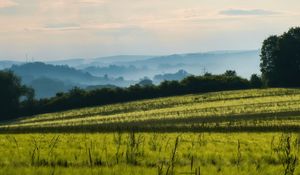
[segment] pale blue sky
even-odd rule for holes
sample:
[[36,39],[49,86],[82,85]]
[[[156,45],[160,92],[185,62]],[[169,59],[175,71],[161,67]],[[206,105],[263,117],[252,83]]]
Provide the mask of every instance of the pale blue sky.
[[147,54],[154,55],[222,50],[258,49],[263,39],[272,34],[279,34],[291,27],[300,25],[300,0],[294,0],[54,0],[0,0],[0,59],[23,60],[27,57],[37,60],[43,60],[73,58],[81,57],[86,58],[124,54]]

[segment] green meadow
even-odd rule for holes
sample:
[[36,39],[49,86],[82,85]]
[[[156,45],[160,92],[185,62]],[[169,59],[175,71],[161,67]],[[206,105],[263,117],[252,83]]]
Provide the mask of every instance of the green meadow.
[[162,98],[110,105],[92,107],[26,117],[4,123],[0,127],[0,174],[94,174],[163,175],[188,174],[198,175],[203,174],[252,174],[300,174],[298,163],[300,144],[300,135],[298,134],[300,125],[300,89],[262,89],[229,91]]
[[[102,174],[126,174],[130,175],[149,174],[157,175],[168,174],[277,174],[284,174],[287,165],[286,161],[299,156],[300,142],[300,136],[296,134],[266,133],[153,133],[116,133],[102,134],[13,134],[0,136],[0,148],[1,146],[0,159],[0,174]],[[290,155],[284,154],[289,143],[290,145]],[[300,169],[294,164],[296,174],[300,174]],[[290,138],[290,142],[286,141]]]

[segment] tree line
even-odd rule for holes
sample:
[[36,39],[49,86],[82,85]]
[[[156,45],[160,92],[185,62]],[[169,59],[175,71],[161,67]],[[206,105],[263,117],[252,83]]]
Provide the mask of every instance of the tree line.
[[76,87],[65,93],[57,93],[55,97],[40,99],[38,100],[33,98],[34,94],[33,89],[22,85],[20,79],[11,72],[0,71],[1,97],[0,103],[2,108],[5,109],[0,112],[1,119],[9,119],[14,117],[38,114],[42,113],[53,112],[76,108],[94,106],[110,104],[123,102],[127,102],[136,100],[147,99],[194,93],[200,93],[227,90],[258,88],[262,86],[261,80],[259,76],[253,75],[249,81],[236,75],[235,71],[227,71],[221,75],[214,75],[207,73],[201,76],[190,76],[180,81],[165,81],[158,85],[149,84],[145,83],[133,85],[127,88],[107,88],[91,90],[89,91]]
[[34,90],[21,84],[21,80],[11,72],[4,71],[0,71],[0,119],[8,119],[20,116],[31,115],[43,113],[59,111],[83,107],[103,105],[137,100],[195,93],[201,93],[218,91],[268,87],[300,87],[300,27],[297,28],[292,28],[287,32],[280,36],[271,36],[264,41],[261,51],[261,62],[260,66],[262,75],[260,76],[253,74],[250,80],[237,76],[235,71],[231,70],[227,71],[223,74],[219,75],[215,75],[207,73],[200,76],[190,76],[180,81],[165,81],[156,86],[149,83],[145,83],[133,85],[127,88],[105,88],[88,91],[78,88],[74,88],[68,92],[64,93],[58,93],[53,97],[38,100],[34,99]]

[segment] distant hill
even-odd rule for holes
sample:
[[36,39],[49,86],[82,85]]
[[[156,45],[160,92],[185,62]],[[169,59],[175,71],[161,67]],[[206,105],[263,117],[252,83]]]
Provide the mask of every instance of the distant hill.
[[125,80],[121,77],[116,78],[112,78],[106,75],[101,77],[90,75],[92,74],[64,65],[53,65],[47,64],[40,62],[35,62],[33,63],[29,63],[18,65],[13,65],[9,70],[13,71],[17,75],[22,78],[23,83],[34,88],[35,89],[37,98],[48,97],[55,95],[57,92],[66,91],[70,89],[75,86],[83,88],[93,85],[102,85],[111,84],[123,87],[132,84],[132,82]]
[[66,83],[65,83],[62,81],[49,78],[41,77],[43,78],[39,78],[35,79],[28,84],[31,86],[34,90],[35,88],[35,93],[37,98],[46,98],[55,96],[57,92],[65,92],[73,88],[73,85]]
[[0,70],[6,69],[11,67],[13,65],[17,65],[22,64],[22,62],[14,61],[0,61]]
[[152,73],[145,76],[153,76],[153,72],[154,73],[177,71],[180,69],[184,69],[193,74],[202,74],[208,72],[216,74],[225,72],[227,70],[235,70],[240,75],[246,78],[250,77],[251,73],[259,73],[259,65],[260,61],[259,54],[259,50],[254,50],[250,51],[224,51],[201,53],[178,54],[156,57],[150,59],[130,62],[126,64],[132,65],[136,67],[141,67],[146,66],[150,69],[152,69]]
[[198,53],[178,54],[164,56],[156,57],[150,59],[138,61],[133,62],[132,64],[136,65],[140,64],[144,65],[145,63],[149,64],[153,64],[156,65],[157,63],[162,64],[176,64],[180,63],[191,64],[199,63],[212,62],[216,63],[221,62],[223,63],[236,58],[242,59],[245,57],[252,58],[255,57],[256,59],[259,53],[257,49],[252,51],[220,51],[216,52]]
[[111,56],[94,58],[86,59],[81,58],[71,59],[62,60],[54,61],[50,61],[46,63],[57,65],[67,65],[72,67],[84,69],[85,68],[93,66],[98,67],[108,66],[108,65],[126,62],[136,61],[141,60],[145,60],[151,58],[153,58],[153,56],[141,55],[119,55],[115,56]]
[[259,54],[259,50],[247,50],[245,51],[219,51],[200,53],[176,54],[171,55],[150,57],[145,57],[138,59],[134,56],[130,59],[128,59],[132,56],[128,56],[124,61],[116,61],[116,59],[109,60],[108,57],[105,62],[96,62],[86,63],[80,66],[82,70],[86,71],[94,75],[102,75],[105,73],[115,76],[123,76],[128,79],[132,79],[137,80],[145,76],[152,77],[158,74],[163,74],[175,72],[181,69],[183,69],[193,74],[202,74],[206,72],[217,74],[225,72],[227,70],[236,70],[237,74],[238,74],[248,79],[253,73],[260,73],[259,67],[260,59]]
[[[248,79],[253,73],[260,73],[259,66],[260,61],[259,50],[246,50],[244,51],[218,51],[199,53],[176,54],[161,56],[124,56],[106,57],[88,60],[76,60],[81,64],[75,65],[79,68],[92,74],[97,76],[107,74],[113,76],[123,76],[128,79],[132,79],[137,80],[145,76],[152,77],[158,74],[163,74],[175,72],[181,69],[186,70],[192,74],[201,74],[208,72],[216,74],[225,72],[227,70],[235,70],[240,75]],[[72,64],[65,61],[64,64],[73,65]],[[58,63],[62,65],[62,62]]]
[[96,66],[92,66],[82,69],[83,71],[88,72],[93,75],[98,76],[102,76],[107,75],[115,77],[117,77],[121,76],[129,78],[134,77],[131,75],[138,74],[143,74],[143,73],[148,70],[142,68],[138,68],[134,66],[130,65],[126,66],[120,65],[108,65],[110,66],[102,67]]
[[[97,85],[99,78],[107,75],[110,77],[118,77],[122,76],[124,79],[137,81],[145,76],[150,77],[154,77],[155,75],[173,73],[182,69],[192,74],[198,75],[207,72],[215,74],[219,74],[224,72],[227,70],[236,70],[237,74],[248,79],[254,72],[260,74],[259,63],[260,63],[259,50],[244,50],[240,51],[217,51],[198,53],[177,54],[161,56],[141,55],[124,55],[87,59],[79,58],[45,62],[49,64],[55,65],[63,67],[56,67],[63,71],[66,74],[70,73],[75,76],[68,77],[73,81],[83,83],[85,80],[91,85]],[[13,64],[21,64],[20,62],[4,61],[0,62],[0,69],[7,68]],[[66,65],[69,68],[74,68],[73,70],[67,70]],[[80,69],[82,72],[75,71],[74,69]],[[67,75],[63,76],[64,81],[65,80]],[[110,84],[112,82],[105,82]],[[56,77],[50,77],[55,79]]]
[[155,75],[153,79],[155,83],[159,83],[165,80],[171,81],[174,80],[179,81],[191,75],[192,74],[190,74],[184,70],[179,70],[179,71],[175,73],[171,73],[163,74]]
[[91,74],[84,72],[80,70],[77,70],[68,66],[59,66],[47,64],[40,62],[36,62],[32,63],[28,63],[20,65],[14,65],[9,69],[11,70],[18,75],[21,76],[22,80],[26,83],[38,78],[45,77],[59,80],[72,83],[82,82],[78,84],[84,84],[87,82],[95,81],[99,79],[98,78],[91,75]]

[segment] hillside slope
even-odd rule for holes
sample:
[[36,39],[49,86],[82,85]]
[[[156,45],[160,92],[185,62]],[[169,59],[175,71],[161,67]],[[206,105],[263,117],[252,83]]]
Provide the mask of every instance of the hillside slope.
[[129,131],[133,130],[142,131],[159,131],[163,132],[168,131],[218,131],[222,132],[233,131],[276,131],[289,130],[294,131],[300,129],[300,89],[264,89],[260,90],[248,90],[230,91],[211,93],[190,95],[139,101],[135,102],[72,110],[56,113],[45,114],[21,119],[0,125],[0,131],[5,132],[96,132]]
[[112,84],[116,86],[127,86],[133,83],[132,81],[128,81],[121,78],[115,78],[107,76],[95,76],[87,72],[80,70],[75,69],[75,68],[64,65],[55,65],[47,64],[40,62],[35,62],[33,63],[29,63],[18,65],[13,65],[9,70],[13,71],[16,75],[20,77],[25,85],[32,87],[35,91],[36,98],[47,98],[55,96],[59,92],[66,92],[76,86],[77,87],[85,88],[88,86],[103,85]]

